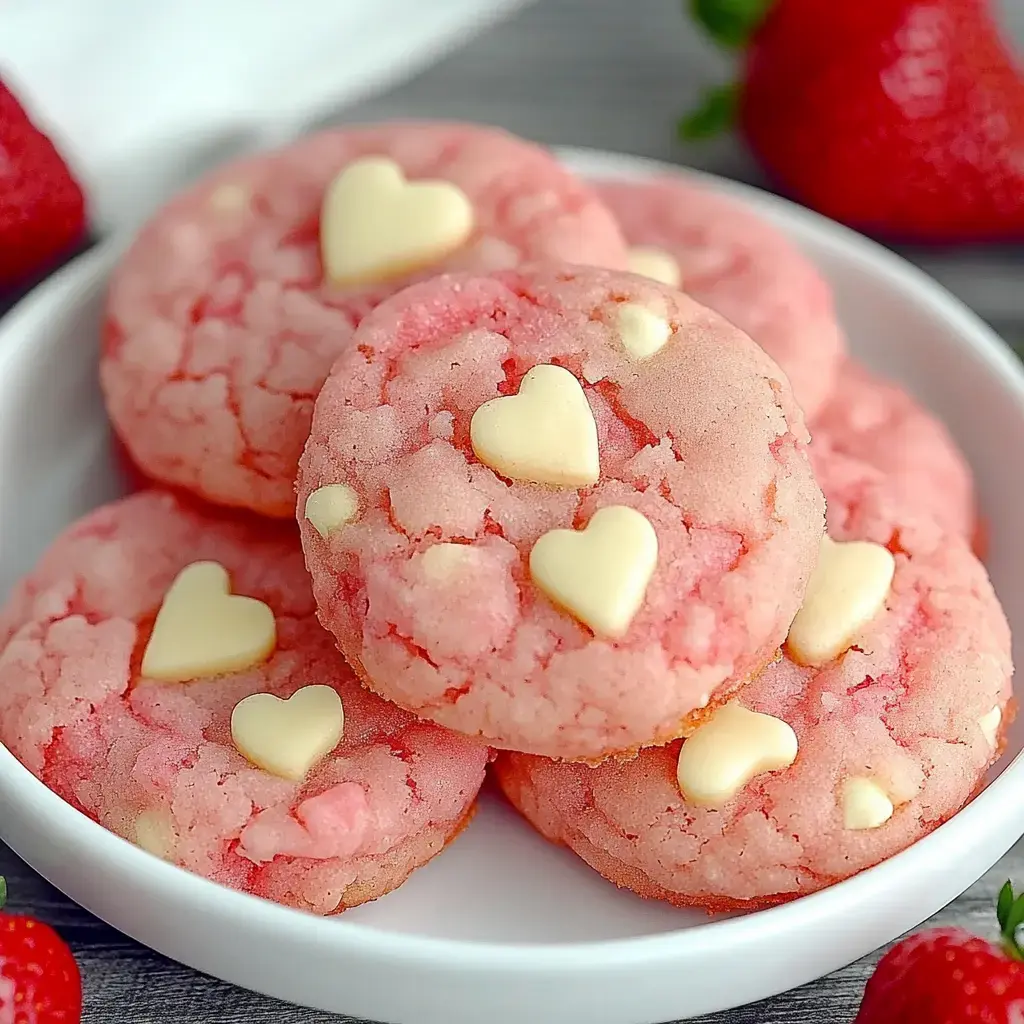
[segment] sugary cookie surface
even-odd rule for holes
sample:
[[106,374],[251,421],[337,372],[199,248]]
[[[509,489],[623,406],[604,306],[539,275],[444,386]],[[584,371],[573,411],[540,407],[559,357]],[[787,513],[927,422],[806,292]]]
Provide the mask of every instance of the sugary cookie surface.
[[[538,268],[480,277],[454,275],[411,287],[367,317],[321,392],[299,478],[300,525],[321,617],[367,685],[417,713],[499,746],[594,760],[678,735],[776,654],[800,602],[823,533],[822,501],[803,452],[803,419],[777,366],[738,329],[666,286],[634,276],[597,270]],[[319,496],[334,487],[350,488],[356,514],[325,531]]]
[[[317,622],[300,549],[290,529],[210,517],[165,494],[147,491],[95,511],[58,539],[0,613],[0,740],[55,792],[111,830],[162,858],[227,885],[319,913],[332,913],[384,894],[442,849],[470,815],[484,772],[487,749],[385,703],[361,687]],[[168,650],[189,653],[188,669],[159,680],[143,673],[162,616],[167,634],[157,665]],[[182,617],[174,605],[183,581],[204,617]],[[210,637],[218,637],[247,657],[226,666]],[[264,608],[253,622],[225,597],[227,589],[243,609]],[[268,649],[264,613],[274,622],[273,645]]]
[[[977,524],[973,477],[968,463],[944,425],[900,386],[871,373],[849,359],[841,366],[833,393],[810,425],[816,446],[824,446],[847,457],[872,466],[883,475],[888,498],[934,519],[945,529],[974,541]],[[849,501],[852,493],[837,493],[836,500]]]
[[614,220],[590,189],[559,165],[547,151],[493,128],[443,123],[395,124],[329,131],[302,140],[284,150],[225,166],[159,211],[143,229],[115,273],[110,290],[101,376],[110,416],[134,459],[151,478],[187,489],[217,503],[250,508],[267,515],[290,517],[294,511],[295,466],[308,433],[313,401],[334,359],[349,344],[355,324],[383,299],[411,281],[448,269],[492,270],[536,259],[625,267],[626,249]]
[[735,200],[677,177],[644,182],[604,181],[596,184],[601,197],[618,219],[631,248],[628,267],[633,271],[680,289],[729,319],[756,340],[787,374],[799,404],[810,417],[821,407],[832,390],[845,345],[834,309],[830,288],[816,268],[779,230]]

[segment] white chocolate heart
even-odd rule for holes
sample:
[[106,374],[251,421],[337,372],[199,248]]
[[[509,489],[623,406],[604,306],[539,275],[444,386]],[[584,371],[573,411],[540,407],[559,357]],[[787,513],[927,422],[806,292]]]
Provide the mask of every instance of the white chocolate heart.
[[231,735],[236,748],[252,763],[277,776],[294,781],[302,779],[313,766],[336,747],[343,735],[344,715],[341,698],[331,686],[311,685],[300,689],[286,700],[267,693],[253,694],[239,702],[233,710],[231,718]]
[[351,162],[328,186],[321,211],[320,234],[322,257],[326,278],[340,285],[353,285],[389,279],[430,265],[460,248],[471,236],[474,222],[474,207],[463,191],[452,183],[438,180],[407,182],[399,165],[386,157],[368,157]]
[[578,487],[596,483],[600,474],[597,426],[583,387],[571,372],[557,365],[542,364],[532,368],[523,378],[517,395],[492,399],[479,407],[471,418],[470,435],[474,452],[480,461],[508,478],[561,487]]
[[338,529],[355,518],[359,508],[358,497],[354,489],[343,483],[324,485],[311,493],[307,499],[304,509],[304,516],[325,540]]
[[818,563],[810,578],[802,606],[793,621],[787,641],[787,648],[791,658],[799,664],[817,666],[834,659],[847,650],[860,631],[885,607],[895,571],[895,558],[885,547],[869,542],[837,542],[826,536],[822,540]]
[[842,796],[842,803],[844,826],[847,830],[869,830],[879,827],[890,819],[895,808],[889,797],[877,782],[867,777],[858,776],[846,779],[843,785]]
[[722,706],[682,744],[677,764],[677,780],[682,796],[698,806],[717,807],[731,799],[758,774],[789,768],[798,754],[798,740],[793,730],[784,720],[749,710],[736,703],[729,703]]
[[245,670],[266,660],[276,646],[276,623],[272,610],[263,602],[250,597],[231,595],[228,570],[216,562],[196,562],[183,569],[165,595],[144,654],[141,669],[142,675],[156,680],[180,682]]
[[663,348],[672,335],[672,329],[667,320],[643,306],[635,303],[625,303],[618,306],[616,313],[617,328],[624,348],[632,358],[641,361],[650,358]]
[[630,249],[628,255],[628,266],[630,271],[657,281],[677,289],[681,281],[681,275],[678,263],[672,255],[662,249],[651,247],[639,246]]
[[624,636],[642,604],[658,558],[657,533],[644,515],[629,506],[609,506],[596,511],[584,530],[556,529],[541,536],[530,551],[529,566],[532,580],[553,602],[563,608],[599,636],[617,638]]

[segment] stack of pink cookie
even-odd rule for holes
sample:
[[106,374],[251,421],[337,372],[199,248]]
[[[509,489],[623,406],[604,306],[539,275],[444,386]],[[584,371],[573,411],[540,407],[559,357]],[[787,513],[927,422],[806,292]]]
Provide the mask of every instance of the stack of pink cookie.
[[959,810],[998,755],[1010,705],[1009,629],[971,543],[978,531],[970,470],[941,425],[898,388],[851,362],[826,283],[794,247],[743,207],[680,181],[581,183],[543,150],[491,128],[401,123],[330,132],[223,169],[165,207],[143,230],[111,282],[100,376],[114,430],[148,486],[69,527],[0,611],[0,738],[36,775],[78,809],[153,854],[222,883],[318,913],[334,913],[391,891],[467,825],[489,760],[506,796],[543,837],[566,845],[610,880],[646,896],[715,910],[780,902],[843,878],[898,851]]

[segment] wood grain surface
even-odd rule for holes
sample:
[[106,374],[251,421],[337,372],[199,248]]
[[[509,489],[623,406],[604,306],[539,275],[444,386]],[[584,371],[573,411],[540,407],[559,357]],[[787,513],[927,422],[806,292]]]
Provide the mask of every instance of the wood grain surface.
[[[543,0],[511,21],[492,29],[418,78],[389,93],[338,115],[334,120],[366,120],[384,117],[444,117],[493,122],[540,141],[612,149],[690,164],[763,185],[756,167],[733,137],[686,149],[674,139],[674,122],[705,88],[730,74],[728,62],[687,27],[680,0]],[[8,878],[12,910],[29,910],[59,928],[71,944],[85,975],[86,1024],[323,1024],[351,1019],[291,1007],[207,978],[151,953],[76,907],[1,847],[0,870]],[[1024,252],[1017,250],[906,253],[963,298],[1017,346],[1024,345]],[[815,983],[759,1004],[702,1018],[703,1024],[819,1024],[852,1021],[865,980],[878,954]],[[961,924],[991,935],[995,894],[1007,876],[1024,883],[1024,844],[1019,844],[1001,863],[935,918],[937,922]],[[1024,39],[1024,0],[1001,0],[1013,32]],[[0,311],[12,298],[0,296]],[[845,925],[835,922],[837,936]]]

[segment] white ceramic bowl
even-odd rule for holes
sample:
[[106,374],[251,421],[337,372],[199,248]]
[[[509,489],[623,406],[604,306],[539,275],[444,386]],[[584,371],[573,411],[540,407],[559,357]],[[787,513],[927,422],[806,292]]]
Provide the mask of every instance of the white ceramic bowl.
[[[974,802],[922,842],[884,864],[830,889],[778,908],[721,921],[641,900],[608,885],[568,852],[548,846],[492,794],[464,836],[396,893],[333,919],[319,919],[220,887],[166,864],[107,832],[66,805],[0,747],[0,836],[61,890],[112,925],[176,960],[252,989],[310,1006],[403,1024],[648,1024],[731,1007],[793,987],[846,964],[914,926],[964,890],[1005,852],[1024,830],[1024,720],[1009,733],[1009,755]],[[975,467],[991,535],[990,561],[995,583],[1019,636],[1024,636],[1024,548],[1019,541],[1024,475],[1014,468],[1024,447],[1024,376],[1016,359],[982,322],[931,280],[881,247],[787,203],[741,186],[704,178],[711,186],[743,197],[801,244],[833,283],[856,355],[904,382],[947,421]],[[63,525],[122,490],[95,378],[102,291],[116,254],[107,247],[80,259],[34,293],[0,325],[0,595],[6,592]],[[564,154],[578,170],[593,175],[644,175],[670,169],[625,157],[577,151]]]

